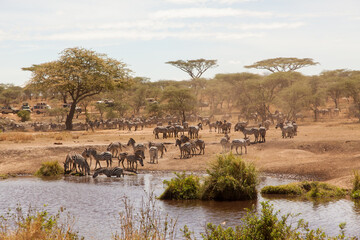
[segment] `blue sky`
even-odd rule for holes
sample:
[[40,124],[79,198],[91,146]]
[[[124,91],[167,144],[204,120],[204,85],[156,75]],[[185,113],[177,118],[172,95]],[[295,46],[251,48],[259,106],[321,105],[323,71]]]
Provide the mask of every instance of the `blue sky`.
[[29,72],[23,72],[21,68],[58,59],[60,51],[70,47],[84,47],[125,62],[134,72],[134,76],[149,77],[151,81],[164,80],[179,80],[190,79],[187,74],[164,62],[179,59],[185,60],[202,58],[218,60],[218,67],[207,71],[203,76],[209,79],[218,73],[252,72],[264,74],[263,70],[252,70],[242,67],[263,59],[280,57],[312,58],[321,65],[301,69],[303,74],[318,74],[322,71],[343,68],[360,70],[360,1],[356,0],[192,0],[64,0],[0,0],[0,83],[25,84],[31,76]]

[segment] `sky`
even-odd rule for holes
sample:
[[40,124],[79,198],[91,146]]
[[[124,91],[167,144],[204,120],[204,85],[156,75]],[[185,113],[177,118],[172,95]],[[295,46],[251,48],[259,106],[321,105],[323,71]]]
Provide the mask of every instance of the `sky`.
[[268,58],[285,57],[312,58],[319,65],[304,68],[299,71],[307,75],[316,75],[325,70],[343,69],[360,70],[360,1],[355,0],[173,0],[16,0],[0,0],[0,83],[10,83],[22,86],[31,78],[31,73],[20,69],[32,65],[57,60],[64,48],[81,47],[101,53],[126,63],[133,72],[133,76],[146,77],[152,81],[165,80],[185,80],[190,78],[186,73],[164,62],[179,60],[187,60],[203,58],[218,60],[218,67],[206,71],[202,77],[211,78],[220,73],[250,72],[264,74],[266,70],[248,69],[243,67]]

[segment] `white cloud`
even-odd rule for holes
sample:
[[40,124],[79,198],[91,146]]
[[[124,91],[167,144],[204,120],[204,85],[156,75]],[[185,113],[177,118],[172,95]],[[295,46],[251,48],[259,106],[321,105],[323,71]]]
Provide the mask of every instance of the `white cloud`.
[[178,4],[197,4],[212,3],[229,4],[239,3],[248,2],[255,2],[259,0],[165,0],[168,2]]
[[231,17],[260,17],[260,18],[273,16],[274,14],[270,12],[253,11],[230,8],[186,8],[184,9],[173,9],[158,11],[150,15],[150,18],[157,19],[173,19],[196,18],[210,18]]
[[230,27],[233,29],[252,30],[260,29],[264,30],[283,29],[293,29],[298,28],[305,25],[305,23],[301,22],[287,23],[275,22],[273,23],[269,22],[271,23],[266,23],[248,24],[241,24],[233,26]]

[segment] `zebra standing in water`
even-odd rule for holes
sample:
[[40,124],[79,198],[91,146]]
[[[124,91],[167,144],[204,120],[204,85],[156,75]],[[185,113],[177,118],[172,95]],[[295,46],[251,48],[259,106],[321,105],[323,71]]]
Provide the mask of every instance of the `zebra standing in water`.
[[75,153],[69,153],[68,155],[67,153],[66,159],[64,163],[64,168],[65,174],[68,170],[68,168],[70,168],[71,163],[73,168],[69,169],[71,171],[75,169],[75,170],[77,174],[78,170],[84,175],[90,175],[90,168],[86,160],[82,155]]
[[107,176],[108,177],[114,176],[119,177],[123,176],[124,178],[124,174],[123,169],[116,167],[111,169],[105,168],[100,168],[95,171],[93,175],[93,178],[96,178],[99,174],[103,174]]
[[93,169],[96,169],[98,163],[101,169],[101,166],[100,161],[106,161],[107,165],[107,167],[112,166],[112,156],[111,152],[102,152],[98,154],[96,150],[93,148],[88,148],[90,149],[85,148],[86,155],[89,157],[92,156],[96,161],[95,168]]

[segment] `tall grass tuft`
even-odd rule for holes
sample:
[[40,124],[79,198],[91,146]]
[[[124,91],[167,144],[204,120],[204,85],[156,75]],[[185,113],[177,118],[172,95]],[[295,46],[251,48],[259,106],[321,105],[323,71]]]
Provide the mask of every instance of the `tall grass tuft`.
[[120,231],[116,233],[113,237],[114,240],[133,239],[154,239],[159,240],[172,239],[176,239],[176,228],[177,220],[168,217],[168,215],[164,215],[156,205],[156,199],[153,194],[149,194],[145,200],[143,199],[141,204],[141,208],[135,212],[135,210],[129,199],[125,197],[123,199],[124,211],[120,213]]
[[51,240],[55,239],[62,240],[74,240],[81,239],[73,229],[74,219],[68,215],[65,219],[62,217],[64,209],[60,209],[56,215],[51,215],[46,211],[37,211],[31,208],[25,214],[19,206],[14,213],[14,210],[10,210],[4,215],[0,216],[0,239],[5,240],[25,240],[29,239],[34,240]]
[[199,177],[192,175],[186,175],[184,171],[183,173],[175,173],[176,177],[171,179],[170,181],[166,180],[164,180],[164,184],[168,185],[167,186],[165,190],[159,198],[163,200],[181,200],[198,199],[199,197],[199,192],[200,186]]
[[49,162],[44,162],[42,163],[40,168],[35,174],[36,176],[41,177],[55,177],[60,175],[64,173],[64,170],[62,166],[56,161],[47,161]]
[[205,178],[205,181],[201,191],[202,192],[201,197],[204,200],[241,200],[256,199],[257,195],[256,187],[258,183],[258,173],[255,168],[254,164],[246,162],[239,157],[235,156],[232,153],[227,155],[219,155],[215,161],[211,163],[210,169],[206,170],[209,176]]
[[353,181],[353,186],[351,194],[351,197],[355,199],[359,199],[360,197],[360,176],[359,171],[355,171],[354,169],[353,174],[354,174]]

